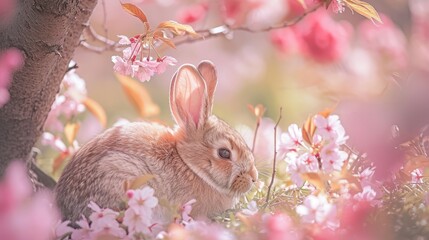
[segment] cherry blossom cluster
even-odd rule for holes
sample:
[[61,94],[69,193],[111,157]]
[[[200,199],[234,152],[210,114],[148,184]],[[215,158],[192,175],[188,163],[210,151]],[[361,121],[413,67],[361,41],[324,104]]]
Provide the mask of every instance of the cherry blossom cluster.
[[[45,122],[45,131],[42,136],[41,140],[41,144],[49,146],[62,153],[72,153],[78,148],[78,144],[75,140],[67,145],[62,139],[60,135],[64,131],[65,123],[71,122],[76,120],[79,114],[83,113],[86,109],[84,101],[87,97],[86,82],[72,69],[65,74],[60,86],[60,92],[57,94],[53,104],[52,103],[51,109]],[[75,63],[73,61],[68,65],[72,68]]]
[[326,173],[330,173],[334,171],[341,171],[344,163],[348,156],[346,152],[341,150],[341,146],[345,144],[348,138],[338,116],[336,115],[331,115],[327,117],[320,115],[316,115],[313,119],[316,129],[311,144],[303,140],[302,129],[295,124],[290,125],[287,132],[281,133],[281,140],[278,146],[278,153],[280,158],[284,158],[288,165],[287,170],[290,174],[292,180],[297,186],[302,186],[305,181],[301,178],[301,174],[305,173],[322,171]]
[[147,186],[140,189],[132,190],[131,189],[126,192],[127,202],[127,210],[118,212],[108,208],[102,208],[92,201],[88,206],[92,211],[88,219],[84,216],[76,223],[79,227],[76,229],[69,227],[70,221],[65,221],[56,226],[56,235],[58,239],[64,239],[67,235],[69,239],[77,240],[98,239],[101,237],[115,237],[121,239],[144,239],[149,236],[154,237],[156,232],[154,229],[159,228],[153,216],[153,210],[158,204],[158,199],[154,195],[154,190]]
[[125,48],[122,52],[122,56],[112,56],[111,60],[114,64],[113,70],[120,74],[137,78],[139,80],[142,82],[148,81],[156,74],[160,74],[164,72],[168,66],[173,66],[177,63],[176,59],[170,56],[159,57],[156,59],[154,59],[149,56],[143,56],[143,51],[149,51],[155,47],[142,42],[142,35],[137,35],[131,38],[126,37],[128,36],[119,35],[119,44],[129,46]]

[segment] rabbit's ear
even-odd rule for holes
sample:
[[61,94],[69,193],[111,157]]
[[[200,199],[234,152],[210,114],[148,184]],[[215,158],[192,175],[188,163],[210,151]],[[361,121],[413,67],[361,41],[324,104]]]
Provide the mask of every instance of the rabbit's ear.
[[209,61],[206,60],[201,62],[198,66],[198,70],[203,78],[205,82],[207,87],[208,100],[209,112],[209,116],[211,113],[213,104],[214,94],[217,84],[217,76],[215,67],[213,63]]
[[203,126],[209,115],[208,106],[208,97],[205,83],[202,77],[196,68],[191,65],[182,65],[174,76],[171,83],[170,92],[170,107],[174,118],[177,124],[178,124],[182,127],[193,129],[197,129],[202,126]]

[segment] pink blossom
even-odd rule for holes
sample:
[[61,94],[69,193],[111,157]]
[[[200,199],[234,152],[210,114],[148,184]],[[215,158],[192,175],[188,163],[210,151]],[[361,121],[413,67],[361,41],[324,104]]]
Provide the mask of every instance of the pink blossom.
[[301,217],[302,222],[307,223],[316,223],[331,229],[335,229],[339,227],[339,223],[337,217],[337,213],[336,206],[328,202],[328,201],[325,195],[319,194],[318,196],[310,195],[306,197],[303,205],[296,206],[296,211]]
[[15,0],[1,0],[0,3],[0,26],[1,28],[3,24],[7,24],[15,14],[17,6],[17,1]]
[[91,229],[95,232],[100,232],[105,230],[106,227],[109,231],[110,229],[111,228],[115,228],[117,223],[116,218],[118,217],[118,213],[112,210],[107,208],[103,209],[101,208],[95,203],[91,201],[88,205],[89,208],[93,211],[89,217],[92,223],[91,224]]
[[135,190],[128,190],[126,195],[130,197],[129,198],[128,204],[130,208],[137,208],[142,207],[149,208],[153,208],[158,204],[158,200],[157,198],[153,196],[155,190],[147,186],[143,187],[143,188]]
[[337,146],[335,142],[331,142],[323,147],[320,154],[322,161],[322,169],[327,172],[336,171],[341,171],[344,162],[348,156],[347,152],[341,151],[340,151],[338,146]]
[[7,169],[0,185],[0,215],[4,214],[16,208],[18,204],[22,202],[31,195],[32,191],[31,183],[28,179],[24,164],[20,162],[15,161],[10,164]]
[[72,240],[83,240],[92,239],[91,236],[91,231],[92,231],[89,225],[89,223],[87,219],[83,214],[82,217],[79,221],[76,222],[76,223],[79,227],[79,229],[77,229],[73,230],[71,237]]
[[280,142],[278,148],[278,153],[280,158],[284,158],[286,154],[290,151],[297,151],[299,147],[302,147],[303,145],[302,130],[295,124],[291,124],[288,128],[288,132],[282,133],[280,138]]
[[388,67],[393,68],[401,68],[406,66],[407,53],[406,46],[406,39],[403,33],[386,15],[380,14],[383,24],[374,24],[372,21],[368,20],[363,21],[359,26],[359,33],[360,39],[363,45],[374,53],[378,55],[378,56],[382,62],[386,62]]
[[274,45],[279,50],[283,53],[301,53],[303,47],[302,44],[303,44],[301,36],[299,35],[294,27],[287,27],[285,28],[279,29],[271,31],[270,34],[271,41]]
[[[204,221],[192,221],[185,225],[185,229],[187,233],[188,239],[208,239],[212,240],[229,239],[235,239],[234,235],[229,231],[225,228],[220,225],[212,223],[208,223]],[[175,239],[177,238],[173,238],[171,239]]]
[[424,179],[423,173],[424,172],[420,169],[416,169],[411,172],[411,183],[423,183],[423,177]]
[[166,56],[158,60],[159,64],[156,67],[156,71],[154,71],[158,74],[164,73],[167,67],[168,66],[172,66],[176,65],[177,61],[175,58],[168,56]]
[[321,9],[309,15],[300,25],[300,34],[304,44],[304,53],[309,57],[321,63],[331,63],[340,60],[344,55],[348,47],[348,39],[350,34],[346,25],[335,22],[327,13],[326,10]]
[[81,103],[87,96],[87,92],[86,85],[85,81],[78,75],[76,74],[75,70],[72,70],[65,74],[65,75],[61,84],[62,92],[63,90],[64,96],[65,96],[72,99],[76,102],[77,102]]
[[366,168],[361,172],[357,174],[357,178],[359,179],[362,186],[366,186],[371,184],[372,178],[375,172],[375,167],[370,167]]
[[254,200],[250,201],[247,205],[247,208],[243,209],[241,212],[246,215],[248,216],[252,216],[256,214],[257,212],[258,214],[259,209],[258,209],[256,201],[252,201]]
[[364,201],[369,203],[373,206],[374,206],[380,203],[376,199],[376,193],[372,187],[370,186],[365,186],[362,191],[362,192],[355,194],[353,198],[358,201]]
[[202,19],[206,16],[208,8],[207,3],[198,3],[200,4],[195,4],[182,9],[177,13],[177,18],[179,22],[187,24],[193,23],[198,21]]
[[269,216],[266,220],[266,230],[267,234],[266,239],[271,240],[284,240],[282,239],[294,240],[301,239],[298,234],[298,233],[294,231],[294,228],[292,219],[287,215],[283,213],[276,213],[276,214]]
[[344,128],[341,123],[338,115],[331,115],[326,118],[320,115],[316,115],[314,118],[314,124],[316,125],[317,129],[316,128],[316,133],[321,135],[323,138],[334,141],[336,144],[341,145],[339,144],[344,144],[345,142],[348,138],[349,137],[345,136],[345,132]]
[[59,221],[58,221],[55,227],[55,234],[56,238],[60,239],[67,234],[68,234],[72,233],[74,229],[68,226],[70,224],[70,220],[69,222],[68,220],[63,222]]
[[135,72],[133,76],[134,77],[135,77],[142,82],[149,81],[152,76],[157,72],[157,68],[160,63],[151,59],[144,58],[142,61],[138,60],[135,61],[135,66],[138,66],[138,69],[133,71]]
[[[288,15],[288,19],[290,19],[303,15],[306,10],[300,2],[301,1],[293,0],[286,0],[287,3],[290,10]],[[303,0],[304,3],[307,8],[307,9],[311,9],[313,7],[319,2],[321,2],[318,0]]]
[[38,192],[32,196],[32,186],[27,176],[27,172],[22,162],[12,162],[6,170],[5,175],[0,185],[0,239],[17,240],[28,240],[26,239],[42,240],[51,239],[52,235],[52,230],[58,220],[58,213],[52,204],[53,200],[50,192]]
[[250,2],[256,3],[254,8],[250,9],[246,17],[245,24],[249,29],[254,30],[258,30],[265,29],[280,23],[284,20],[289,11],[287,3],[283,0],[266,0],[262,1],[258,0],[246,0]]
[[[64,127],[62,122],[59,118],[64,117],[68,120],[73,117],[85,111],[85,107],[82,102],[87,98],[87,93],[85,81],[76,74],[74,70],[70,70],[64,77],[60,87],[60,93],[56,97],[47,118],[45,122],[45,129],[50,131],[57,132],[62,132]],[[73,66],[73,62],[70,62],[69,66]]]
[[300,175],[303,173],[312,172],[317,172],[319,169],[318,161],[316,157],[313,155],[309,153],[304,153],[298,156],[296,153],[292,152],[289,155],[288,153],[286,158],[287,166],[287,171],[290,173],[292,181],[297,185],[299,186],[303,185],[304,181],[302,179]]
[[335,13],[343,13],[345,10],[345,4],[344,0],[334,0],[330,2],[329,8]]
[[111,59],[114,64],[114,68],[113,66],[114,71],[120,74],[125,75],[132,75],[133,71],[132,67],[133,65],[131,63],[119,56],[112,56],[112,58]]
[[124,215],[123,224],[127,226],[129,231],[132,233],[142,233],[146,234],[151,232],[149,228],[151,224],[151,214],[146,214],[145,216],[145,212],[142,212],[138,210],[132,208],[128,208],[125,212]]
[[44,132],[42,135],[41,140],[41,144],[44,145],[50,146],[55,149],[61,152],[67,152],[68,149],[67,148],[63,141],[58,136],[54,136],[54,135],[48,132]]
[[196,201],[195,199],[191,199],[191,200],[184,204],[181,208],[181,212],[182,220],[186,222],[192,221],[193,220],[191,216],[189,216],[192,210],[192,203],[193,205]]
[[[8,101],[10,96],[8,90],[7,90],[13,77],[13,73],[19,69],[23,64],[24,59],[22,54],[19,50],[14,48],[10,48],[0,54],[0,108]],[[1,8],[0,10],[0,18],[2,17]],[[5,3],[11,2],[13,1],[7,0]],[[0,3],[0,5],[4,3],[2,3]]]
[[261,4],[261,0],[250,1],[252,0],[222,0],[221,3],[221,9],[223,14],[224,20],[227,24],[235,26],[242,25],[245,20],[249,11],[257,7]]
[[153,224],[152,219],[152,210],[158,203],[158,199],[153,196],[154,190],[147,186],[143,188],[135,190],[128,190],[127,193],[128,199],[129,197],[128,204],[129,208],[125,211],[124,220],[124,224],[128,226],[132,231],[137,232],[149,233],[149,227]]

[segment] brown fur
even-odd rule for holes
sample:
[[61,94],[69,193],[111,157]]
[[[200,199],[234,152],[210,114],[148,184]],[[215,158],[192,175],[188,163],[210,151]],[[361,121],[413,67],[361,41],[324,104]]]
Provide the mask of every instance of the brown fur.
[[[91,200],[103,207],[116,208],[124,196],[123,182],[145,174],[152,174],[157,176],[147,184],[155,189],[155,194],[158,198],[167,200],[173,204],[182,204],[194,198],[198,201],[193,205],[192,215],[210,217],[232,207],[238,196],[249,190],[257,175],[252,154],[240,135],[224,122],[211,114],[212,100],[216,83],[214,66],[208,62],[202,62],[197,70],[193,66],[185,65],[180,68],[173,79],[170,97],[170,104],[175,120],[179,125],[179,129],[173,130],[155,123],[137,122],[111,128],[86,144],[75,154],[60,178],[55,191],[57,203],[61,210],[64,218],[74,221],[80,218],[81,214],[89,215],[88,205]],[[230,160],[220,158],[217,152],[218,148],[229,148],[232,154]],[[158,208],[158,215],[163,215]],[[196,85],[192,81],[197,81]]]

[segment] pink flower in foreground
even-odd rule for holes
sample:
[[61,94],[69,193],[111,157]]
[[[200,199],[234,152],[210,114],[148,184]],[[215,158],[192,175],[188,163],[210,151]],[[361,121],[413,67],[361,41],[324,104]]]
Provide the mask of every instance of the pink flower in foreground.
[[179,22],[187,24],[193,23],[198,21],[202,19],[206,16],[208,8],[207,3],[202,3],[198,4],[192,5],[180,10],[177,14],[177,18]]
[[42,240],[51,239],[52,235],[52,230],[58,220],[58,213],[53,207],[53,199],[49,192],[38,192],[32,196],[32,187],[30,181],[27,176],[27,172],[23,163],[19,162],[12,162],[6,170],[5,175],[0,184],[0,239],[17,240],[25,240],[29,239],[36,240]]
[[322,226],[327,227],[331,229],[335,229],[339,227],[339,223],[337,217],[337,213],[336,206],[328,202],[328,201],[325,195],[319,194],[318,196],[310,195],[304,200],[304,204],[296,207],[296,211],[301,217],[302,222],[307,223],[314,223],[319,224]]
[[4,24],[5,23],[7,24],[11,18],[15,15],[17,4],[17,0],[1,0],[0,3],[0,26]]
[[134,190],[128,190],[126,194],[129,199],[128,204],[129,208],[125,211],[123,223],[129,228],[131,232],[136,232],[149,233],[150,231],[149,227],[153,224],[152,219],[152,210],[158,203],[158,199],[153,196],[154,192],[152,188],[146,186],[145,188]]
[[79,226],[79,229],[77,229],[73,230],[71,237],[72,240],[82,240],[91,239],[91,229],[89,225],[89,223],[87,219],[83,214],[81,219],[75,223]]
[[22,202],[31,195],[32,191],[31,183],[28,179],[24,164],[20,162],[12,162],[8,167],[2,180],[0,183],[0,215],[4,214],[16,208],[18,204]]
[[273,215],[268,217],[265,222],[267,234],[266,239],[271,240],[284,240],[282,239],[294,240],[301,239],[298,234],[298,233],[294,231],[293,221],[292,220],[288,215],[281,213],[277,213]]
[[129,198],[128,204],[130,208],[133,208],[138,209],[139,207],[143,207],[149,209],[154,208],[158,203],[158,199],[152,195],[154,195],[154,189],[151,188],[147,186],[143,187],[145,188],[134,190],[129,190],[127,191],[127,195]]
[[[18,49],[12,48],[0,53],[0,108],[9,101],[10,96],[8,90],[7,90],[13,77],[13,73],[19,69],[22,65],[24,60],[21,53]],[[5,2],[10,2],[9,0]],[[1,15],[1,8],[0,13]]]
[[116,218],[118,217],[118,213],[112,210],[107,208],[105,209],[100,208],[97,204],[91,201],[88,205],[89,208],[93,211],[89,217],[92,223],[91,224],[91,229],[95,232],[99,232],[104,231],[106,227],[110,229],[110,228],[115,227],[117,223]]
[[70,224],[70,220],[69,222],[68,220],[63,222],[59,221],[58,221],[55,227],[55,234],[56,238],[60,239],[67,234],[70,234],[74,229],[68,226]]

